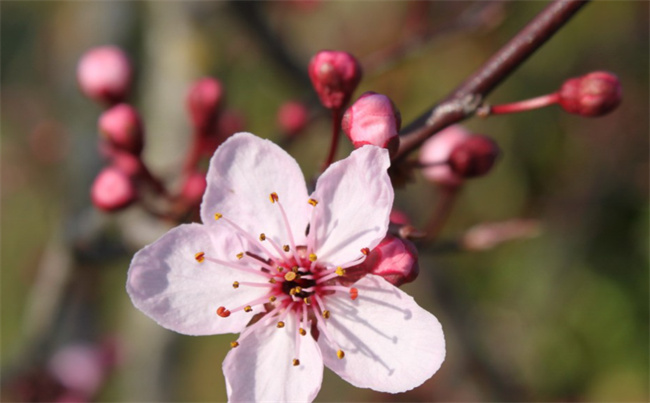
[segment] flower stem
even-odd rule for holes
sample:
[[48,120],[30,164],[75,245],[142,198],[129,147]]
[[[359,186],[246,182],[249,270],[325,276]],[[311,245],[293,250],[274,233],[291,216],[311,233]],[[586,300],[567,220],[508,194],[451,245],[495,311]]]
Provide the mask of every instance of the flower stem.
[[477,116],[486,117],[490,115],[494,115],[514,113],[527,111],[544,107],[557,103],[559,100],[559,93],[553,93],[526,100],[512,103],[491,106],[487,105],[478,109],[477,112]]
[[323,171],[329,167],[334,160],[337,148],[340,135],[341,119],[341,114],[342,108],[333,108],[332,111],[332,137],[329,152],[327,157],[321,169]]

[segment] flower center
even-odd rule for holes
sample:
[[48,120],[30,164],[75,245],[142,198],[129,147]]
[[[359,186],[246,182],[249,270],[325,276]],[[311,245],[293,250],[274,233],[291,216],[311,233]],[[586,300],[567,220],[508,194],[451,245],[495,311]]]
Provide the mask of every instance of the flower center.
[[[269,198],[272,203],[277,205],[286,229],[289,243],[281,246],[263,232],[256,237],[250,234],[228,218],[219,213],[214,214],[215,219],[228,225],[236,233],[248,241],[249,250],[236,254],[237,261],[217,259],[199,251],[194,258],[200,263],[209,262],[227,269],[258,275],[260,281],[235,281],[232,286],[236,289],[243,287],[260,287],[266,289],[262,296],[235,308],[217,307],[216,314],[222,318],[227,318],[233,313],[241,311],[262,314],[258,316],[251,316],[251,321],[236,341],[230,342],[233,349],[245,343],[245,338],[259,327],[273,325],[280,329],[285,328],[285,319],[292,314],[294,329],[289,329],[296,334],[295,355],[292,359],[293,366],[299,366],[300,338],[316,327],[320,335],[326,338],[330,345],[334,346],[340,360],[345,355],[330,335],[326,321],[332,315],[325,305],[329,299],[340,297],[342,292],[354,301],[358,298],[358,290],[353,287],[347,287],[340,284],[340,278],[345,276],[345,268],[356,265],[363,261],[369,252],[368,248],[362,248],[360,258],[343,266],[335,266],[319,260],[313,248],[313,238],[308,241],[308,245],[296,245],[286,213],[276,193],[271,193]],[[318,204],[315,199],[308,199],[308,203],[316,209]],[[254,253],[252,246],[261,253]]]

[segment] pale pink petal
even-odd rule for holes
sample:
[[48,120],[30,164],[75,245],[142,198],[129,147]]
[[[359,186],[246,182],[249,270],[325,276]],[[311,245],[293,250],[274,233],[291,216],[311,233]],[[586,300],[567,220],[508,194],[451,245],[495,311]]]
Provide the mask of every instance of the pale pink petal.
[[318,179],[315,192],[310,196],[318,202],[314,209],[309,236],[313,238],[314,248],[319,259],[334,264],[344,264],[362,256],[361,249],[366,248],[373,249],[384,237],[388,228],[389,216],[393,202],[394,192],[387,171],[390,164],[387,150],[377,147],[368,145],[353,151],[349,157],[333,164]]
[[326,338],[321,337],[318,342],[322,352],[325,365],[354,386],[373,389],[377,391],[395,393],[407,391],[420,385],[434,374],[439,368],[445,358],[445,341],[441,326],[435,317],[417,305],[412,298],[380,277],[372,275],[368,275],[353,285],[359,290],[359,297],[353,301],[346,297],[327,299],[326,305],[332,314],[327,321],[327,328],[332,338],[345,353],[343,360],[336,357],[336,348],[329,344]]
[[276,192],[280,202],[287,213],[290,227],[297,244],[304,244],[306,227],[308,223],[310,208],[304,177],[296,161],[282,149],[270,141],[257,137],[249,133],[237,133],[231,137],[218,148],[211,160],[206,178],[207,186],[201,207],[201,216],[204,224],[220,226],[232,230],[222,221],[215,221],[214,216],[216,212],[231,220],[255,237],[263,233],[281,245],[288,245],[290,241],[282,215],[277,204],[270,203],[270,194]]
[[237,239],[199,224],[185,224],[171,230],[154,243],[142,249],[134,256],[128,273],[127,290],[134,305],[165,328],[189,335],[203,335],[227,333],[235,333],[241,331],[260,307],[249,313],[241,311],[232,313],[227,319],[216,315],[216,310],[221,306],[231,309],[263,296],[266,292],[264,288],[242,287],[235,289],[231,286],[234,281],[245,281],[266,282],[265,277],[236,270],[207,261],[200,263],[195,259],[195,253],[204,252],[206,256],[223,260],[237,261],[236,256],[241,250],[241,245]]
[[[290,316],[285,319],[287,325],[280,329],[275,326],[275,321],[256,329],[240,341],[240,345],[229,352],[223,364],[229,401],[234,402],[301,402],[312,401],[320,390],[323,372],[323,363],[319,348],[309,332],[304,336],[300,336],[300,355],[296,357],[296,320]],[[294,366],[292,362],[295,357],[299,359],[300,365]]]

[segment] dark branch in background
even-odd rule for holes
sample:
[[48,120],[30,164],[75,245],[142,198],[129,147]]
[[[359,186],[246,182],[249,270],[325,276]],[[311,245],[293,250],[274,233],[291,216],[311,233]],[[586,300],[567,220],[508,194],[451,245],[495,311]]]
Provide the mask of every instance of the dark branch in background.
[[399,149],[393,158],[394,161],[400,161],[417,148],[428,138],[445,127],[463,120],[471,116],[481,104],[484,98],[498,85],[549,39],[586,4],[589,0],[555,0],[540,13],[472,75],[443,100],[402,130]]

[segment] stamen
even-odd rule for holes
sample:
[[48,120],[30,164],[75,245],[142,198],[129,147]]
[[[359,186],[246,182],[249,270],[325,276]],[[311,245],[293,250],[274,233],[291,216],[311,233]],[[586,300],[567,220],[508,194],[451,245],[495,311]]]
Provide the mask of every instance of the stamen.
[[220,220],[218,219],[222,218],[222,214],[218,213],[217,214],[216,212],[214,216],[215,220]]
[[305,297],[304,299],[303,297],[303,302],[308,306],[312,305],[311,304],[311,298],[309,297]]
[[274,192],[270,194],[270,199],[271,203],[274,203],[278,201],[279,199],[277,193]]
[[282,205],[279,201],[279,199],[275,193],[272,193],[272,195],[275,194],[275,201],[277,204],[279,208],[284,222],[288,237],[289,237],[289,246],[290,244],[292,250],[297,250],[296,247],[293,234],[288,220],[287,215]]
[[299,327],[299,333],[301,336],[305,336],[306,335],[306,331],[305,329],[301,327],[300,329]]
[[238,281],[234,281],[232,285],[235,289],[239,288],[240,284]]
[[250,273],[255,274],[269,278],[271,275],[267,273],[261,271],[257,269],[254,269],[244,265],[237,263],[220,260],[209,257],[204,257],[204,259],[210,262],[220,265],[228,267],[234,269]]
[[345,355],[344,351],[340,349],[338,349],[336,354],[339,359],[343,359]]
[[300,361],[297,359],[293,359],[292,364],[293,362],[293,366],[298,366],[300,365]]
[[205,258],[205,253],[203,252],[199,252],[195,254],[195,258],[197,262],[201,263],[204,262]]
[[279,321],[277,324],[277,328],[284,328],[285,324],[283,321]]
[[289,252],[290,250],[290,249],[289,245],[283,245],[283,249],[285,252]]
[[259,236],[259,240],[262,241],[266,240],[266,235],[263,233],[262,232]]
[[268,288],[269,287],[273,287],[273,285],[267,282],[260,283],[254,282],[236,282],[241,286],[261,287],[263,288],[264,287]]
[[326,322],[322,319],[321,320],[320,316],[316,310],[315,306],[313,309],[314,313],[314,317],[316,318],[318,328],[320,331],[325,337],[329,342],[331,346],[338,350],[340,350],[340,349],[337,343],[336,343],[331,335],[328,330]]
[[354,288],[350,288],[349,293],[350,293],[350,297],[352,300],[356,300],[358,297],[358,289],[353,287]]
[[361,251],[362,254],[367,256],[368,254],[369,256],[370,250],[370,249],[366,247],[364,248],[362,248]]
[[249,305],[245,307],[244,306],[244,311],[246,312],[250,312],[252,311],[252,307]]
[[339,276],[344,276],[346,273],[346,271],[339,266],[338,268],[337,266],[335,273]]
[[224,307],[222,306],[221,306],[217,309],[216,313],[221,317],[225,318],[229,317],[231,312]]
[[297,276],[295,272],[291,271],[289,271],[284,275],[284,279],[289,282],[290,282],[296,279]]
[[277,298],[276,296],[270,296],[269,299],[270,302],[275,302]]
[[237,341],[234,341],[230,342],[230,344],[231,348],[235,348],[239,346],[239,343]]
[[281,247],[271,238],[264,238],[269,241],[273,247],[277,252],[279,256],[280,256],[286,261],[290,260],[289,259],[289,257]]
[[276,279],[274,278],[270,278],[268,282],[271,284],[276,284]]
[[239,260],[243,258],[245,256],[243,252],[238,253],[236,256],[238,260],[239,258]]
[[308,201],[309,204],[315,207],[318,203],[318,201],[314,199],[310,198]]
[[311,262],[315,262],[317,259],[317,255],[313,253],[310,253],[309,256],[309,261]]
[[330,318],[331,314],[329,310],[323,310],[322,314],[323,318],[328,319]]
[[216,214],[215,216],[216,220],[221,219],[224,221],[234,229],[241,235],[252,243],[259,247],[266,255],[272,259],[274,259],[274,255],[273,255],[260,243],[258,243],[257,239],[231,220],[226,217],[224,217],[220,214],[217,213],[219,217],[218,219]]

